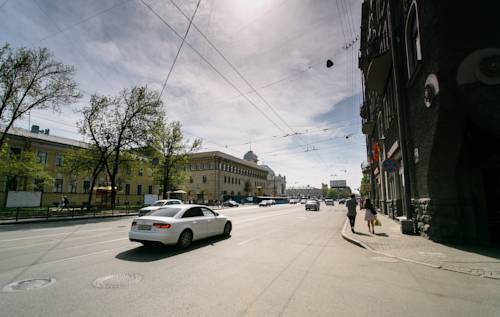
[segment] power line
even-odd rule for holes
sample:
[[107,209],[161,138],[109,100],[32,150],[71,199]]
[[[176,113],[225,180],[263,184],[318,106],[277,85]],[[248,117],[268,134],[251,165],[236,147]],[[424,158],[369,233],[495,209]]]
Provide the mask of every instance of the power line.
[[132,1],[130,0],[121,0],[121,1],[105,9],[98,11],[91,15],[79,21],[64,28],[60,29],[58,29],[58,32],[53,33],[46,36],[34,42],[33,44],[37,44],[37,43],[41,42],[65,32],[75,27],[85,23],[88,21],[93,19],[98,16],[113,10],[118,7],[122,6],[123,5],[127,2]]
[[[245,99],[266,118],[270,122],[278,129],[284,133],[287,133],[263,111],[250,99],[236,86],[225,76],[209,61],[195,48],[187,41],[185,41],[186,45],[188,46],[203,60],[227,83],[234,89],[239,93],[242,94]],[[140,1],[166,26],[177,36],[182,39],[182,36],[167,22],[150,6],[142,0]]]
[[[199,33],[210,45],[223,59],[233,70],[252,90],[271,111],[292,133],[297,134],[293,129],[284,119],[273,107],[255,88],[247,79],[234,65],[219,49],[218,47],[214,45],[210,39],[197,27],[195,23],[193,23],[193,26]],[[187,19],[188,19],[187,15],[183,11],[173,0],[169,0],[181,14]],[[299,135],[299,139],[304,142],[300,136]],[[319,157],[321,161],[323,161],[321,157]]]
[[163,93],[166,87],[168,81],[176,63],[176,62],[184,44],[190,29],[194,18],[199,7],[201,0],[198,0],[197,6],[196,7],[191,18],[190,20],[189,18],[189,23],[181,43],[175,56],[172,64],[166,77],[161,90],[158,100],[160,100]]

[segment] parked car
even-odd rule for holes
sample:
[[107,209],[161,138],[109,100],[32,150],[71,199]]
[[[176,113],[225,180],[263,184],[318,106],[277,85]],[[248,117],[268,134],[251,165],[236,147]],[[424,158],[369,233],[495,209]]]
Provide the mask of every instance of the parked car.
[[224,205],[222,206],[229,207],[239,207],[239,203],[235,202],[237,201],[232,200],[228,200],[222,204]]
[[175,199],[168,199],[166,200],[158,200],[151,205],[143,208],[139,209],[138,214],[139,217],[148,214],[149,212],[157,210],[165,206],[182,204],[183,203],[181,200]]
[[272,201],[270,200],[263,200],[259,203],[259,207],[265,207],[272,206]]
[[334,204],[334,203],[333,199],[325,199],[325,205],[329,205],[333,206]]
[[305,205],[305,209],[306,211],[309,210],[319,211],[320,209],[320,205],[318,201],[316,200],[308,200]]
[[339,199],[338,202],[340,204],[345,204],[345,199]]
[[188,248],[192,241],[216,235],[223,235],[229,237],[232,229],[232,222],[228,217],[220,215],[204,205],[192,205],[178,204],[180,205],[165,206],[158,209],[145,216],[136,218],[132,221],[131,228],[129,232],[129,240],[135,242],[139,242],[146,246],[157,244],[168,245],[172,245],[176,244],[181,248]]
[[274,200],[269,200],[271,201],[271,205],[275,205],[276,203],[276,201]]
[[297,199],[290,199],[289,202],[289,204],[296,204],[300,201]]
[[305,199],[301,199],[300,202],[300,204],[306,204],[307,200]]

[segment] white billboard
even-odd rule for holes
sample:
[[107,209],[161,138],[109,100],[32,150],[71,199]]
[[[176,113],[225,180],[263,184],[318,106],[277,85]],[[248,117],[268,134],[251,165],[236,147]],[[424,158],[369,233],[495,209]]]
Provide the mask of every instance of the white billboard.
[[42,193],[38,191],[34,192],[26,191],[8,191],[6,207],[39,207],[41,204],[41,195]]
[[330,183],[330,187],[333,188],[342,188],[347,187],[347,185],[346,180],[331,180]]

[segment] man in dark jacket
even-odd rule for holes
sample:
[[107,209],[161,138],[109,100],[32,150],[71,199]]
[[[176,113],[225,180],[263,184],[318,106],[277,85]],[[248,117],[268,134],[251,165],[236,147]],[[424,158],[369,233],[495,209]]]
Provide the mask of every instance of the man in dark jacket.
[[352,197],[346,202],[347,210],[348,208],[347,216],[349,220],[352,232],[355,233],[354,228],[355,223],[355,219],[357,214],[356,210],[357,206],[357,202],[353,193],[350,197]]

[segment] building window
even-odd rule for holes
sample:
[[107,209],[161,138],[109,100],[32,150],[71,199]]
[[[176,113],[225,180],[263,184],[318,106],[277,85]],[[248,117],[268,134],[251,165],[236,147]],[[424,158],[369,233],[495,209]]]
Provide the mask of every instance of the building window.
[[153,187],[154,186],[150,185],[148,187],[148,194],[151,194],[149,195],[153,194]]
[[21,149],[19,148],[10,148],[10,157],[12,158],[16,158],[14,159],[19,160],[21,155]]
[[83,182],[83,185],[84,193],[89,193],[90,191],[90,181],[87,180]]
[[189,183],[193,183],[194,181],[192,176],[190,176],[189,181]]
[[125,184],[125,195],[130,195],[131,187],[131,185],[129,184]]
[[70,183],[70,188],[69,188],[70,193],[76,193],[77,191],[77,184],[75,180],[74,182]]
[[151,168],[147,168],[147,175],[148,177],[152,177],[153,176],[153,172]]
[[62,193],[63,191],[63,179],[59,178],[57,179],[55,179],[54,186],[54,192]]
[[61,153],[57,153],[55,157],[55,165],[58,166],[63,166],[63,155]]
[[409,10],[406,22],[405,33],[407,56],[408,78],[411,78],[416,68],[418,61],[422,60],[420,41],[420,37],[417,6],[414,0]]
[[138,176],[143,176],[143,170],[141,167],[138,172]]
[[206,183],[207,182],[207,178],[208,177],[204,176],[201,178],[203,179],[203,183]]
[[46,164],[47,162],[47,152],[43,152],[39,151],[37,154],[37,163]]
[[142,195],[142,185],[138,184],[140,185],[137,185],[137,195]]

